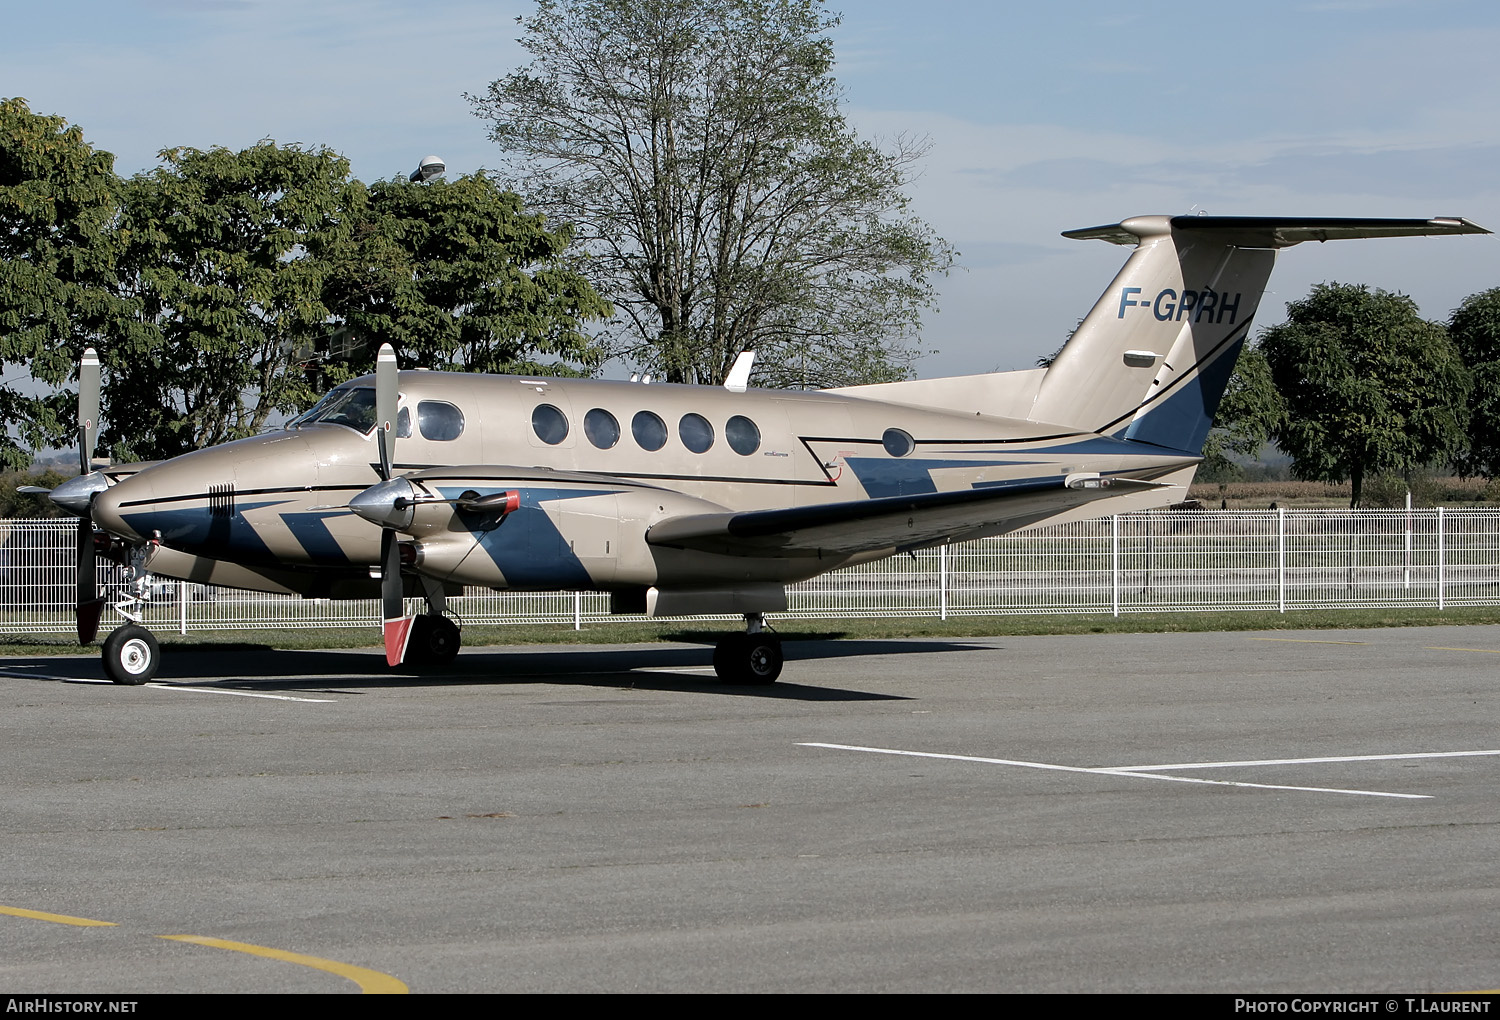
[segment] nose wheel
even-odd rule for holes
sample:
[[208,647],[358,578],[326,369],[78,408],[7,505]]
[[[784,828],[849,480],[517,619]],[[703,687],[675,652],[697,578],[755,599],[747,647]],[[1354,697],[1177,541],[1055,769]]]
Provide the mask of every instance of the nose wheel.
[[159,644],[150,631],[136,624],[127,624],[112,631],[103,644],[103,665],[106,674],[113,683],[129,685],[143,685],[155,676],[160,660]]
[[758,613],[747,617],[747,633],[726,635],[716,644],[713,656],[713,666],[718,677],[727,683],[747,685],[769,685],[777,680],[782,670],[783,656],[780,638],[764,628],[764,619]]

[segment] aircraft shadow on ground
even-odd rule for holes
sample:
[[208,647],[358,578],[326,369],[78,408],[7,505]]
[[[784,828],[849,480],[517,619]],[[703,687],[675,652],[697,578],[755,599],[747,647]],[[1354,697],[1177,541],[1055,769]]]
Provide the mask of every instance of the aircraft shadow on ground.
[[[732,685],[702,671],[712,664],[712,649],[700,646],[588,649],[563,646],[544,650],[511,650],[501,647],[468,649],[450,666],[385,670],[379,650],[283,650],[238,647],[223,651],[195,650],[175,652],[167,645],[156,681],[271,692],[350,691],[362,688],[417,687],[468,684],[518,685],[545,684],[639,690],[679,691],[808,701],[905,700],[899,696],[797,683],[809,671],[800,664],[825,659],[902,654],[992,650],[992,646],[937,640],[895,640],[789,641],[784,646],[787,664],[782,681],[766,686]],[[104,679],[99,660],[8,659],[8,667],[44,679],[57,679],[65,674],[87,682]]]

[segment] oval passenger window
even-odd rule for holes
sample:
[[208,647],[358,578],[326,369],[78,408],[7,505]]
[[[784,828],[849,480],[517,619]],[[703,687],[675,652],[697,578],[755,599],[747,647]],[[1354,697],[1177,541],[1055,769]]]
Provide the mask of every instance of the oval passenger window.
[[882,442],[885,449],[892,457],[905,457],[915,449],[915,441],[911,435],[901,429],[891,428],[884,432]]
[[635,440],[642,449],[649,451],[658,451],[666,444],[667,430],[664,421],[655,413],[643,410],[637,413],[632,419],[632,433]]
[[759,447],[761,437],[757,426],[753,421],[743,416],[737,415],[730,418],[725,426],[726,441],[736,453],[746,456],[753,454]]
[[620,437],[620,426],[613,414],[601,408],[595,408],[588,411],[584,419],[585,435],[594,447],[604,450],[611,449],[616,445]]
[[534,432],[541,441],[549,445],[557,445],[567,438],[569,428],[567,418],[561,410],[551,404],[541,404],[534,409],[531,420]]
[[702,416],[695,413],[687,413],[679,420],[679,434],[684,446],[692,452],[701,454],[710,449],[714,441],[714,431],[712,425]]

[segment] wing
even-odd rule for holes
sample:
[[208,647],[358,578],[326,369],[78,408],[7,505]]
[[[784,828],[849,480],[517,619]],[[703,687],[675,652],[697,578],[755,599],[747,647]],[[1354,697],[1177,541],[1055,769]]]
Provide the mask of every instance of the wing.
[[646,537],[650,545],[742,556],[810,556],[857,553],[886,549],[904,551],[934,544],[1013,531],[1092,501],[1150,489],[1168,487],[1169,483],[1141,479],[1088,474],[1040,482],[1033,480],[994,484],[977,488],[771,510],[698,514],[669,518],[651,526]]

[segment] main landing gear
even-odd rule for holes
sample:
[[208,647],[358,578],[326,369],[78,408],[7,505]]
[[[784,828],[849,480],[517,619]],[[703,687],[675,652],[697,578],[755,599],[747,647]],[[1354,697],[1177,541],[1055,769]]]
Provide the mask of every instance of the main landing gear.
[[768,685],[776,681],[782,670],[783,656],[780,638],[766,628],[763,613],[746,614],[746,633],[725,635],[716,645],[713,656],[713,666],[718,677],[728,683],[751,685]]
[[426,603],[426,614],[413,617],[402,663],[403,667],[442,666],[453,662],[461,646],[460,628],[446,614],[446,596],[443,584],[431,578],[420,576],[422,594]]
[[406,666],[446,665],[455,660],[461,645],[460,629],[452,620],[445,616],[430,613],[414,617],[402,664]]

